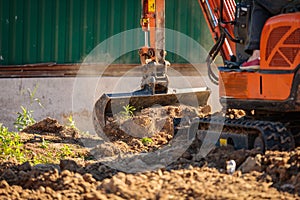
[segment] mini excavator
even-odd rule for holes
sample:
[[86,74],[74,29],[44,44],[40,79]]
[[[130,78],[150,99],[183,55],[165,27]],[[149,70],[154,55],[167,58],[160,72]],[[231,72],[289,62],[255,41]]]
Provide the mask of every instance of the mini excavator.
[[[227,117],[218,119],[209,117],[195,119],[189,124],[198,135],[213,134],[214,128],[222,126],[222,132],[216,145],[232,145],[237,149],[245,148],[246,149],[259,148],[263,150],[291,150],[300,144],[300,4],[299,0],[289,2],[279,15],[269,18],[265,24],[262,33],[260,47],[261,54],[260,69],[244,71],[237,67],[249,57],[244,51],[251,15],[253,0],[241,0],[237,2],[233,0],[198,0],[201,9],[215,44],[208,54],[207,60],[208,74],[211,81],[219,86],[220,102],[225,109],[240,109],[245,111],[246,115],[238,120]],[[95,103],[93,115],[96,132],[101,135],[106,122],[106,118],[121,111],[123,105],[129,104],[138,109],[150,107],[156,104],[163,105],[183,104],[192,105],[201,106],[206,105],[210,94],[209,88],[203,88],[183,89],[170,91],[168,87],[169,82],[167,72],[170,63],[165,60],[165,0],[142,0],[142,9],[141,26],[145,36],[145,46],[139,49],[143,75],[141,83],[141,89],[130,93],[103,94]],[[219,54],[222,58],[223,66],[219,67],[216,75],[211,65]],[[174,119],[175,131],[180,119]]]

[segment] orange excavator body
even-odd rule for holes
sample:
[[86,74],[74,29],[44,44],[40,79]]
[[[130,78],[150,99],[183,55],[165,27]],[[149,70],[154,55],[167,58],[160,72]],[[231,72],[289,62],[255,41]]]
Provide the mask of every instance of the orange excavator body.
[[260,48],[261,52],[260,66],[260,70],[250,72],[230,71],[219,71],[220,81],[220,95],[223,99],[228,98],[249,101],[250,104],[252,100],[259,100],[263,106],[264,102],[268,103],[276,101],[279,103],[285,104],[289,101],[290,106],[283,105],[283,107],[261,106],[261,109],[270,109],[270,111],[278,110],[290,112],[300,111],[299,100],[300,99],[299,94],[300,93],[299,86],[295,86],[300,77],[297,74],[300,63],[300,13],[292,13],[288,14],[283,14],[270,18],[266,23],[262,31]]
[[[264,26],[261,37],[260,50],[261,55],[260,60],[260,70],[244,71],[237,69],[223,69],[219,70],[219,90],[221,101],[228,107],[246,109],[259,109],[268,111],[281,110],[281,111],[290,112],[300,111],[299,98],[300,100],[300,90],[297,85],[300,77],[297,75],[300,67],[300,12],[293,13],[281,14],[268,19]],[[231,0],[227,1],[199,0],[199,4],[206,20],[214,40],[217,41],[221,36],[221,29],[226,29],[227,32],[234,37],[234,23],[228,23],[234,19],[235,7],[235,1]],[[224,60],[230,60],[232,56],[237,51],[235,42],[226,37],[224,42],[220,50],[220,54]],[[282,107],[280,105],[288,103],[288,108],[286,105]],[[251,106],[252,101],[257,102]],[[255,107],[256,103],[260,106]]]
[[[219,85],[220,101],[226,111],[233,109],[243,109],[247,115],[242,119],[232,119],[226,116],[222,119],[206,118],[197,118],[190,122],[190,127],[186,127],[188,134],[204,137],[208,134],[218,134],[219,130],[214,130],[213,127],[223,126],[220,141],[225,141],[237,148],[259,148],[265,150],[273,149],[282,150],[289,150],[294,148],[295,144],[300,145],[300,34],[300,12],[278,15],[267,20],[262,31],[260,47],[261,52],[260,69],[251,71],[242,71],[237,64],[250,57],[243,51],[247,40],[248,24],[251,14],[253,0],[240,0],[237,5],[235,0],[198,0],[200,6],[215,44],[209,52],[207,60],[209,77],[214,83]],[[184,104],[200,107],[206,104],[210,93],[210,88],[199,88],[176,90],[169,91],[168,85],[169,81],[167,74],[167,69],[170,64],[165,58],[165,0],[142,0],[142,14],[141,25],[145,35],[145,44],[139,51],[143,74],[141,89],[130,93],[103,94],[95,104],[93,115],[96,132],[101,135],[106,124],[106,119],[122,111],[122,107],[130,105],[140,109],[158,104],[162,106]],[[220,67],[217,76],[211,68],[211,64],[218,54],[222,57],[224,65]],[[180,124],[181,119],[174,120],[175,132],[182,129],[177,129],[177,125]],[[204,131],[204,127],[212,127],[209,131]]]

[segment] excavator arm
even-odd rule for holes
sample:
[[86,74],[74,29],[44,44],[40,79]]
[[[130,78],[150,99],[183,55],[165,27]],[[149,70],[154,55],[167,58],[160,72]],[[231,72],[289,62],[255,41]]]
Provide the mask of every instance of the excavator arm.
[[234,55],[235,49],[235,43],[240,41],[234,38],[234,30],[235,16],[236,4],[234,0],[225,0],[227,1],[219,0],[198,0],[200,6],[203,14],[208,26],[210,32],[215,42],[215,46],[210,50],[209,55],[213,60],[219,52],[224,60],[231,60]]
[[[166,74],[169,63],[165,61],[165,0],[142,0],[142,12],[141,25],[145,35],[145,45],[139,50],[140,59],[144,69],[146,69],[143,78],[141,86],[142,88],[147,87],[156,92],[166,92],[168,87],[168,78]],[[215,42],[215,44],[210,51],[207,58],[208,68],[208,73],[213,83],[218,84],[218,77],[211,69],[210,65],[215,59],[217,55],[221,55],[224,61],[235,61],[235,43],[244,42],[234,38],[235,9],[236,5],[234,0],[225,1],[221,0],[216,1],[210,0],[198,0],[212,36]],[[154,67],[149,67],[150,64]],[[151,81],[148,80],[155,80],[155,82]],[[148,45],[150,40],[150,46]]]
[[132,92],[124,93],[117,93],[103,94],[95,103],[93,114],[93,121],[96,132],[101,136],[105,127],[108,118],[122,112],[124,106],[129,105],[135,107],[138,112],[141,109],[158,105],[162,106],[183,104],[196,107],[207,105],[207,101],[211,91],[206,87],[197,88],[171,89],[168,86],[169,82],[167,74],[167,69],[170,63],[164,59],[166,54],[165,47],[165,0],[142,0],[142,11],[141,24],[145,39],[144,46],[139,49],[141,64],[142,77],[140,89]]
[[[211,53],[215,52],[220,52],[223,59],[229,61],[234,54],[235,50],[235,43],[240,42],[244,42],[238,40],[234,38],[234,28],[235,18],[236,4],[234,0],[198,0],[200,6],[203,14],[208,26],[210,32],[216,44]],[[144,47],[140,49],[140,53],[141,63],[144,64],[146,59],[150,59],[155,60],[160,63],[164,63],[165,56],[165,34],[164,30],[165,26],[165,0],[142,0],[142,14],[141,23],[142,29],[145,34],[145,43]],[[149,40],[150,42],[150,48],[149,45]]]

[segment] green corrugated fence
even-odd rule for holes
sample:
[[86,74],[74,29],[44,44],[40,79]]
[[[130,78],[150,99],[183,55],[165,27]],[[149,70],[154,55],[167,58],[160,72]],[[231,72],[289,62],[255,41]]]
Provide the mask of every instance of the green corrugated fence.
[[[91,50],[102,41],[120,32],[140,27],[139,23],[141,14],[141,0],[0,0],[0,65],[17,65],[53,62],[61,64],[68,63],[80,63]],[[178,31],[186,34],[205,46],[208,47],[213,44],[199,6],[197,0],[166,0],[166,28]],[[139,59],[136,51],[124,55],[115,62],[121,63],[138,63]],[[168,58],[173,63],[185,62],[179,56],[171,54]],[[139,40],[142,44],[144,38],[133,38],[133,40]]]

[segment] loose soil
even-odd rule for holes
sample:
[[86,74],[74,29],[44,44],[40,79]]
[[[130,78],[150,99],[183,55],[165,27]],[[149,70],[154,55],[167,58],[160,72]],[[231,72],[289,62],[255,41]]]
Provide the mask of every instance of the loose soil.
[[[196,110],[186,107],[169,107],[145,109],[133,117],[127,118],[118,117],[109,119],[103,138],[85,133],[79,133],[76,129],[61,125],[57,120],[49,118],[43,120],[27,128],[19,133],[24,144],[24,148],[32,152],[32,160],[20,163],[13,158],[3,159],[0,165],[0,199],[176,199],[300,199],[300,146],[291,152],[267,151],[264,155],[256,150],[234,150],[231,146],[214,148],[206,157],[198,157],[197,153],[201,144],[198,140],[194,140],[187,150],[174,161],[166,166],[147,171],[132,173],[110,167],[99,160],[108,156],[132,155],[132,156],[159,151],[170,144],[173,138],[173,118],[189,116],[204,116],[210,113],[209,107],[200,108]],[[236,162],[236,170],[232,173],[227,173],[227,163],[230,159]],[[43,163],[34,164],[34,158],[47,158]],[[231,113],[234,118],[244,114],[240,111]]]

